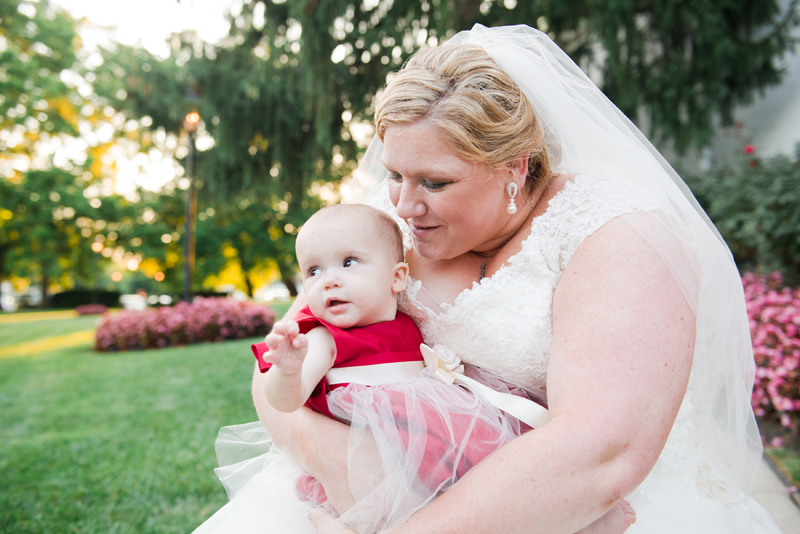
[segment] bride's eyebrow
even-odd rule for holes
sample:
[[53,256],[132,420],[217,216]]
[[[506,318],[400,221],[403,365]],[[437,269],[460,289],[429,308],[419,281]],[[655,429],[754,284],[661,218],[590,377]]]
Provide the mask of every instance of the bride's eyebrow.
[[[431,177],[440,177],[448,178],[447,172],[435,169],[424,168],[426,169],[416,169],[411,171],[407,176],[414,177],[418,177],[426,180]],[[393,170],[389,167],[382,161],[381,163],[389,174],[401,177],[404,175],[399,172]]]

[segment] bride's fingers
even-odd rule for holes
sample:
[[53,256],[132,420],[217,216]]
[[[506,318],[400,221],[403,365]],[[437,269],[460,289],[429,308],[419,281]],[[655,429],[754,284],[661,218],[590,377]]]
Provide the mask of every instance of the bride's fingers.
[[636,523],[636,513],[634,509],[629,502],[625,500],[620,500],[620,504],[626,517],[626,520],[631,524]]
[[327,512],[319,510],[313,512],[308,516],[314,526],[318,534],[357,534],[355,530],[350,529],[337,521],[334,516]]

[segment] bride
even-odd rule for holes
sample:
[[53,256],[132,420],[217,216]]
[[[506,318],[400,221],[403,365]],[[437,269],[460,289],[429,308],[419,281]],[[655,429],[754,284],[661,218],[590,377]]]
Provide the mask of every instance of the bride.
[[[629,533],[779,533],[773,519],[749,497],[760,462],[761,442],[749,402],[754,369],[741,283],[728,249],[683,182],[649,142],[545,34],[524,26],[488,29],[478,25],[445,44],[418,54],[389,82],[376,113],[377,136],[361,164],[355,181],[367,189],[376,177],[388,177],[367,200],[402,221],[413,280],[401,299],[401,309],[416,319],[428,344],[444,344],[464,360],[519,385],[545,390],[551,421],[503,446],[470,471],[461,481],[394,529],[391,534],[466,532],[573,533],[591,524],[625,497],[637,513]],[[233,500],[197,530],[239,532],[237,525],[257,524],[262,532],[315,532],[291,487],[299,465],[321,482],[334,509],[345,510],[353,503],[348,482],[348,426],[307,410],[282,415],[268,407],[256,372],[252,391],[261,423],[223,429],[218,440],[219,475]],[[318,532],[348,531],[323,513],[314,519]]]

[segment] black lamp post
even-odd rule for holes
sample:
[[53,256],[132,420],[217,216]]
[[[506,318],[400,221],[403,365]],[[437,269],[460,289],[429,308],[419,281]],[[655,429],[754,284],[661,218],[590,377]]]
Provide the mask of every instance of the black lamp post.
[[195,258],[195,238],[196,202],[196,196],[194,184],[194,170],[193,170],[195,146],[195,140],[194,136],[200,119],[199,115],[195,110],[186,115],[183,125],[188,134],[189,142],[186,169],[186,174],[189,181],[189,186],[187,191],[186,204],[185,247],[185,261],[184,282],[183,301],[191,302],[191,287],[192,275]]

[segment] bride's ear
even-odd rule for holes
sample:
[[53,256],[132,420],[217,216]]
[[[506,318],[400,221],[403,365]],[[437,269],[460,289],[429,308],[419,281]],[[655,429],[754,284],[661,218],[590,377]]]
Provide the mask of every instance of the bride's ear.
[[395,265],[392,286],[392,291],[395,293],[400,293],[406,288],[407,280],[409,272],[409,268],[408,264],[404,262],[400,262]]
[[528,163],[530,156],[530,150],[513,158],[506,163],[506,168],[510,171],[520,190],[522,190],[525,184],[528,173]]

